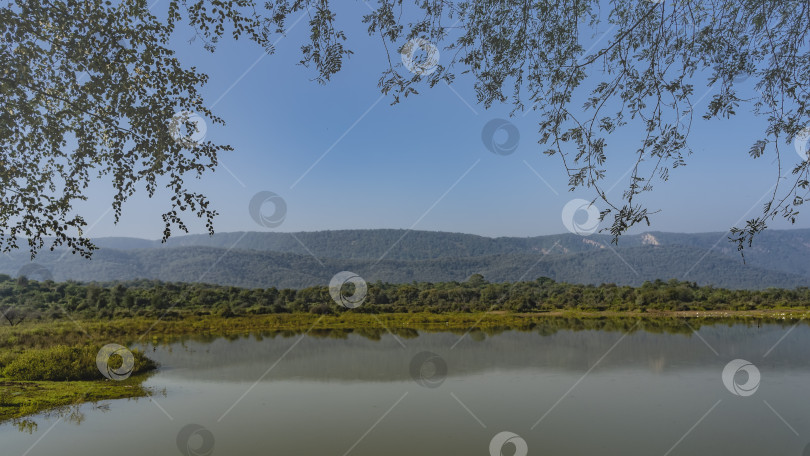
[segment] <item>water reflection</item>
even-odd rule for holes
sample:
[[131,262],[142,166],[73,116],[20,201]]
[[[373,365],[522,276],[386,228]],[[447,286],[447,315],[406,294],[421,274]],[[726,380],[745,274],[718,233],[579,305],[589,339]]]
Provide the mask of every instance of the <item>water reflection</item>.
[[[460,377],[496,370],[531,370],[543,368],[572,371],[586,370],[604,354],[604,348],[612,345],[625,333],[627,340],[615,348],[607,369],[645,368],[654,373],[697,367],[740,353],[763,355],[795,322],[763,325],[756,322],[704,325],[696,335],[690,327],[697,329],[697,324],[664,324],[646,321],[636,322],[577,320],[561,320],[523,330],[511,330],[503,328],[435,333],[391,328],[392,335],[383,330],[314,330],[305,335],[291,331],[267,331],[259,333],[223,336],[195,336],[168,343],[139,347],[152,352],[150,356],[164,366],[163,376],[218,381],[226,380],[241,381],[257,379],[271,363],[284,359],[274,368],[273,379],[299,379],[321,381],[403,381],[412,378],[410,363],[421,352],[437,353],[449,367],[446,375]],[[810,331],[805,330],[780,343],[783,356],[770,358],[769,367],[784,369],[804,369],[808,364],[801,357],[809,340]],[[770,346],[762,341],[772,341]]]
[[[23,454],[36,442],[35,450],[26,455],[80,456],[113,454],[124,456],[195,454],[334,454],[341,455],[486,454],[492,445],[508,451],[527,450],[528,454],[685,455],[698,454],[803,455],[810,431],[810,328],[805,324],[756,320],[701,324],[699,320],[679,321],[560,319],[520,329],[486,328],[469,332],[403,329],[319,330],[307,334],[279,331],[223,336],[202,335],[142,346],[162,367],[146,384],[154,394],[151,398],[86,404],[0,425],[5,454]],[[742,359],[761,375],[754,390],[745,375],[751,368],[730,370],[732,377],[721,379],[731,360]],[[727,385],[743,385],[752,394],[735,394]]]
[[704,327],[725,326],[749,327],[775,326],[789,328],[797,324],[810,326],[810,320],[799,320],[789,317],[739,317],[681,318],[658,318],[647,316],[634,317],[625,315],[618,317],[548,317],[538,321],[528,320],[524,323],[507,326],[490,325],[482,327],[460,328],[445,327],[441,325],[422,325],[417,322],[410,322],[408,327],[401,327],[381,325],[354,329],[338,328],[317,328],[294,330],[271,330],[224,334],[202,331],[196,334],[176,337],[164,335],[160,342],[164,345],[180,340],[192,340],[205,343],[221,339],[236,340],[247,337],[255,337],[258,341],[267,338],[286,338],[298,336],[305,333],[310,337],[317,338],[345,339],[351,335],[359,336],[377,342],[387,335],[393,335],[401,339],[413,339],[427,333],[443,333],[463,335],[478,341],[507,332],[515,331],[536,333],[543,336],[550,336],[562,331],[647,332],[657,334],[692,334]]

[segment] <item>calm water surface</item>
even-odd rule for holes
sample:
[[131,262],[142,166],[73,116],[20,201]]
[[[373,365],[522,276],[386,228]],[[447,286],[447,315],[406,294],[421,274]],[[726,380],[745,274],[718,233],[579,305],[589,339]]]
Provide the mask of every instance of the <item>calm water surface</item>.
[[[702,327],[697,334],[656,334],[640,331],[627,334],[609,331],[505,332],[494,336],[427,333],[414,338],[396,338],[388,334],[375,341],[356,335],[340,338],[295,335],[179,342],[168,346],[144,347],[163,367],[145,383],[157,392],[153,399],[106,401],[99,407],[88,403],[67,413],[35,416],[36,428],[23,431],[13,423],[0,424],[0,455],[119,456],[168,455],[455,455],[522,454],[521,438],[529,455],[805,455],[810,438],[810,327],[769,325],[758,327],[739,324]],[[729,390],[723,383],[723,368],[734,359],[748,360],[760,374],[759,387],[751,367],[732,374]],[[514,434],[511,441],[490,451],[493,437],[505,430]]]

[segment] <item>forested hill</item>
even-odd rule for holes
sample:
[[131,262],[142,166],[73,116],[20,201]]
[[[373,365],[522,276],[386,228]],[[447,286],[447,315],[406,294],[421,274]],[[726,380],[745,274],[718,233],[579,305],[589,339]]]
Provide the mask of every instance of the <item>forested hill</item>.
[[[455,258],[507,254],[540,254],[548,252],[554,247],[554,252],[567,254],[599,251],[610,246],[610,236],[598,234],[586,237],[570,234],[563,234],[523,238],[515,237],[491,238],[468,234],[440,232],[378,229],[374,230],[347,230],[293,233],[259,232],[220,233],[213,236],[203,235],[190,235],[171,238],[165,246],[157,241],[132,238],[102,238],[93,240],[101,247],[120,250],[194,246],[216,247],[307,255],[311,253],[320,258],[377,260],[384,255],[387,260],[419,260],[443,258]],[[792,230],[767,230],[759,236],[753,246],[745,250],[747,263],[757,267],[810,277],[810,229]],[[719,232],[690,234],[678,233],[648,232],[643,234],[621,236],[618,248],[645,246],[682,246],[714,251],[736,260],[741,260],[735,246],[727,241],[727,234]]]
[[489,238],[465,234],[394,230],[351,230],[304,233],[225,233],[214,236],[185,236],[173,239],[166,245],[147,240],[127,238],[104,238],[95,240],[100,248],[89,261],[63,252],[43,252],[31,266],[27,252],[18,252],[0,257],[0,273],[43,278],[46,274],[56,280],[111,281],[142,279],[187,282],[201,282],[249,287],[302,287],[327,284],[335,272],[349,269],[371,282],[380,281],[392,283],[462,281],[477,273],[494,282],[529,280],[544,276],[560,282],[590,284],[613,283],[621,285],[640,285],[646,281],[677,279],[732,289],[791,288],[810,285],[810,273],[807,260],[810,249],[810,230],[767,231],[746,254],[747,264],[720,233],[694,234],[653,233],[622,237],[619,247],[611,246],[607,236],[558,235],[529,238]]

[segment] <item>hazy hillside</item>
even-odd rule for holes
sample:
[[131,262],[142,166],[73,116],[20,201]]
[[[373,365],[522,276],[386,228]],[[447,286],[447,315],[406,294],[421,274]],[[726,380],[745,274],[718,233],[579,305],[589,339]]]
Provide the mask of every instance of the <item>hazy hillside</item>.
[[[465,280],[473,273],[479,273],[492,282],[527,280],[545,276],[560,282],[595,284],[606,283],[637,285],[649,280],[673,278],[729,288],[797,287],[810,285],[810,278],[746,265],[737,258],[686,246],[641,246],[613,250],[605,248],[586,252],[568,253],[559,246],[547,255],[536,253],[516,253],[416,260],[382,260],[323,258],[286,253],[205,247],[183,247],[119,250],[103,248],[89,261],[73,255],[62,256],[60,252],[44,252],[36,262],[48,269],[55,280],[106,281],[146,278],[168,281],[203,282],[249,287],[300,287],[326,284],[335,273],[342,270],[352,270],[371,282],[378,280],[397,283],[416,281],[427,282]],[[0,273],[15,275],[28,261],[27,254],[17,253],[0,259]]]
[[[100,247],[127,250],[131,249],[203,246],[309,255],[303,244],[317,257],[324,258],[377,260],[384,255],[387,260],[419,260],[443,258],[461,258],[486,255],[546,253],[554,246],[555,252],[568,253],[595,252],[609,247],[611,238],[606,235],[581,236],[565,234],[523,238],[506,237],[490,238],[468,234],[454,233],[381,229],[377,230],[348,230],[294,233],[250,232],[221,233],[214,236],[202,235],[191,235],[172,238],[167,244],[135,238],[102,238],[95,241]],[[810,229],[795,230],[768,230],[760,235],[753,246],[746,249],[746,263],[756,267],[806,276],[810,275]],[[691,234],[651,232],[646,234],[622,236],[618,248],[624,248],[648,245],[669,246],[685,246],[701,249],[711,249],[741,263],[741,258],[734,245],[729,243],[724,233],[705,233]]]

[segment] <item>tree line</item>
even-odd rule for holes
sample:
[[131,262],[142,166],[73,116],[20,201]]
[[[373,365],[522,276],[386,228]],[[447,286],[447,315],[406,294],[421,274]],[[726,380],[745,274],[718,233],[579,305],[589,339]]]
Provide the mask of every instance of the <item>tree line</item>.
[[458,282],[392,284],[379,282],[368,284],[367,295],[358,308],[346,309],[331,298],[328,286],[317,286],[300,289],[257,288],[253,289],[197,283],[172,283],[150,280],[140,280],[118,283],[38,282],[22,276],[15,279],[7,275],[0,275],[0,309],[3,324],[15,325],[28,320],[57,320],[69,318],[105,319],[135,317],[179,318],[190,315],[213,315],[225,317],[286,313],[338,314],[345,312],[373,313],[432,312],[479,312],[483,311],[542,312],[563,310],[590,311],[749,310],[810,307],[810,288],[751,290],[731,290],[676,280],[647,282],[638,287],[603,284],[598,286],[563,283],[544,277],[531,281],[508,283],[491,283],[478,273],[466,281]]

